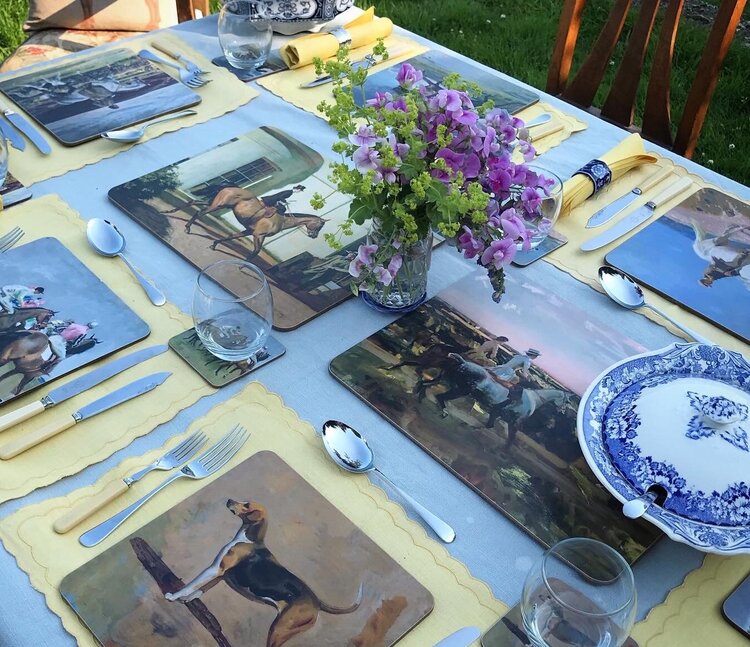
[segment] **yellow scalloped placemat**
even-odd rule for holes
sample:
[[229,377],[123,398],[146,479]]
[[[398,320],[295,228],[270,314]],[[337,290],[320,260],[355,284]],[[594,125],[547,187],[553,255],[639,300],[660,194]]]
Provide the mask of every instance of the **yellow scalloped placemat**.
[[[169,351],[131,368],[82,394],[0,434],[0,443],[4,444],[49,423],[55,417],[66,417],[79,408],[115,389],[156,371],[170,371],[174,374],[157,388],[134,401],[102,413],[9,460],[0,461],[0,502],[20,497],[36,489],[53,483],[109,456],[128,445],[132,440],[149,432],[204,396],[214,392],[175,352]],[[20,204],[3,213],[0,223],[0,235],[19,225],[26,233],[21,243],[48,236],[56,238],[96,275],[150,326],[151,334],[144,340],[113,355],[114,359],[148,346],[163,344],[192,325],[191,320],[170,303],[160,307],[153,306],[140,286],[121,260],[100,257],[88,246],[83,219],[57,196],[47,196]],[[13,400],[0,409],[3,413],[38,400],[50,390],[43,386]],[[77,377],[88,367],[52,382],[54,387]]]
[[653,608],[644,620],[636,624],[631,634],[641,647],[747,647],[749,640],[722,618],[721,606],[724,600],[750,572],[750,555],[729,556],[707,555],[702,566],[688,575],[682,585],[672,590],[663,603]]
[[[606,231],[606,227],[586,229],[585,224],[591,215],[618,197],[626,190],[632,190],[644,179],[655,172],[655,167],[672,168],[676,177],[688,176],[693,180],[696,191],[702,188],[722,189],[703,180],[700,176],[690,173],[667,158],[657,155],[658,162],[633,170],[612,186],[607,187],[594,197],[585,201],[555,223],[555,230],[567,237],[569,242],[548,255],[545,260],[579,280],[602,292],[597,276],[599,267],[603,265],[606,254],[686,198],[686,194],[661,205],[656,211],[656,215],[631,232],[608,245],[597,250],[586,252],[580,251],[580,245],[585,241]],[[714,342],[726,348],[747,354],[747,345],[736,337],[719,329],[706,320],[685,310],[675,303],[644,286],[643,290],[647,301]],[[641,308],[636,312],[665,327],[675,334],[682,335],[680,331],[668,324],[663,318],[647,309]],[[636,208],[658,193],[666,184],[662,184],[638,199],[631,208]],[[726,195],[742,200],[736,195],[723,191]]]
[[26,507],[5,519],[0,527],[0,538],[29,577],[33,587],[44,594],[49,608],[61,618],[64,626],[82,646],[95,646],[96,642],[59,594],[58,588],[63,577],[189,496],[204,485],[259,451],[270,450],[277,454],[432,593],[435,599],[434,611],[398,644],[407,647],[424,647],[465,625],[475,625],[485,630],[507,611],[507,606],[496,599],[485,583],[471,576],[465,566],[451,556],[443,545],[431,539],[422,526],[407,517],[402,507],[392,501],[364,475],[350,475],[339,470],[325,454],[321,441],[311,425],[299,419],[295,411],[285,406],[281,398],[255,381],[230,400],[217,406],[202,418],[194,422],[186,434],[201,428],[209,437],[208,446],[239,422],[249,427],[250,438],[234,458],[219,473],[200,481],[181,479],[161,492],[105,541],[90,550],[77,543],[81,533],[120,510],[162,481],[164,474],[149,475],[129,492],[104,508],[85,523],[64,535],[57,535],[52,528],[54,521],[81,500],[101,490],[107,483],[132,473],[160,456],[183,437],[177,438],[144,456],[129,458],[95,484],[62,497]]
[[[256,90],[238,79],[234,74],[225,69],[213,65],[211,61],[189,46],[181,39],[172,33],[165,31],[126,41],[98,47],[88,56],[78,57],[74,60],[98,57],[103,51],[115,49],[129,49],[135,52],[148,47],[152,41],[156,40],[183,54],[201,68],[211,72],[206,78],[212,81],[202,87],[193,89],[201,98],[201,102],[192,108],[198,114],[158,124],[149,128],[139,144],[164,134],[204,122],[232,111],[247,103],[259,94]],[[72,147],[62,145],[29,117],[17,106],[13,104],[14,109],[27,117],[52,148],[51,154],[44,156],[32,145],[27,143],[25,151],[9,148],[9,169],[26,186],[114,156],[138,144],[122,144],[100,138]],[[4,75],[4,79],[14,78],[25,74],[21,71]],[[47,67],[51,69],[61,66],[61,61],[50,63]],[[162,68],[173,77],[177,72],[170,68]],[[169,57],[152,48],[152,52],[164,58]],[[6,96],[2,99],[12,103]]]

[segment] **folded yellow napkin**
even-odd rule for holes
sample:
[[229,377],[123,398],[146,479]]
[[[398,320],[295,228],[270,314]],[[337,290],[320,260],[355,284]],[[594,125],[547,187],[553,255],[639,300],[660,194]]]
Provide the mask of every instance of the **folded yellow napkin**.
[[[311,64],[316,57],[326,59],[335,56],[339,47],[339,40],[333,35],[329,33],[317,33],[303,36],[290,41],[280,49],[281,58],[291,70]],[[357,18],[344,26],[351,39],[350,48],[355,49],[373,43],[380,38],[386,38],[393,31],[393,24],[389,18],[374,17],[374,7],[370,8]]]
[[[611,181],[614,181],[637,166],[657,162],[657,157],[645,151],[642,139],[637,133],[633,133],[612,149],[598,158],[609,166],[612,174]],[[582,174],[576,174],[564,183],[563,192],[563,203],[561,215],[565,215],[594,194],[594,185],[590,178]]]

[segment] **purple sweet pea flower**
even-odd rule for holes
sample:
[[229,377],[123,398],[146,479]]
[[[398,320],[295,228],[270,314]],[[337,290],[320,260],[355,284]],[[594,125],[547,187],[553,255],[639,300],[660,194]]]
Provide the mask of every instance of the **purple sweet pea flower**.
[[387,137],[387,141],[391,148],[398,158],[403,159],[408,153],[411,147],[407,144],[398,142],[396,135],[392,132],[390,132]]
[[481,162],[478,156],[474,153],[469,153],[465,158],[461,169],[467,179],[472,179],[477,177],[481,168]]
[[373,268],[373,273],[378,281],[382,284],[386,286],[390,285],[394,277],[389,270],[380,265]]
[[383,108],[390,102],[392,102],[393,98],[392,94],[388,92],[376,92],[373,98],[367,100],[366,103],[367,106],[378,108]]
[[460,93],[455,90],[442,89],[430,100],[430,109],[436,111],[439,109],[443,109],[448,112],[454,112],[462,109],[462,99]]
[[465,224],[462,228],[464,232],[457,238],[457,248],[463,251],[464,258],[470,259],[475,257],[479,254],[483,252],[485,247],[482,241],[477,239],[469,228]]
[[401,255],[395,254],[391,259],[388,265],[388,270],[391,275],[395,278],[403,263],[403,259]]
[[408,63],[404,63],[401,67],[397,75],[396,80],[403,89],[410,89],[417,83],[423,80],[423,71],[418,70]]
[[541,197],[537,189],[532,186],[528,186],[522,191],[521,198],[524,208],[528,214],[536,214],[541,206]]
[[357,255],[351,262],[349,266],[349,274],[357,279],[364,268],[372,266],[374,254],[377,252],[378,246],[374,244],[364,244],[359,246]]
[[489,266],[491,263],[497,271],[512,261],[517,251],[515,242],[506,237],[500,240],[494,240],[486,250],[482,253],[481,260],[482,265]]
[[355,166],[360,172],[374,171],[378,172],[379,168],[379,154],[377,150],[368,148],[367,146],[362,146],[353,153],[352,158],[355,164]]
[[375,134],[372,126],[366,125],[360,125],[356,134],[349,135],[349,140],[350,142],[359,146],[370,147],[383,140]]
[[532,144],[525,140],[519,140],[518,145],[519,150],[523,157],[524,161],[528,162],[533,161],[536,156],[536,152]]
[[435,159],[444,159],[451,172],[450,173],[439,169],[432,169],[431,173],[433,177],[443,182],[449,181],[461,168],[464,162],[466,156],[460,153],[455,152],[449,148],[443,146],[435,155]]
[[488,125],[484,140],[482,144],[482,151],[485,157],[489,157],[493,154],[499,151],[500,147],[496,140],[497,134],[494,128]]
[[531,233],[526,227],[524,222],[518,215],[515,209],[511,208],[501,214],[501,226],[504,232],[509,239],[522,242],[522,247],[524,251],[528,251],[531,245],[530,240]]

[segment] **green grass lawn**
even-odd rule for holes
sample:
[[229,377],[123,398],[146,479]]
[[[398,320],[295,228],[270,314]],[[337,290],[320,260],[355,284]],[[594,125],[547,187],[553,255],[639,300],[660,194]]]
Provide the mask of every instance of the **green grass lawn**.
[[[526,0],[522,3],[502,0],[357,0],[360,7],[376,4],[379,14],[389,16],[396,23],[452,49],[541,89],[545,86],[548,63],[552,48],[562,0]],[[750,112],[750,48],[736,39],[727,56],[693,160],[750,186]],[[708,33],[706,26],[683,20],[678,33],[672,83],[672,112],[678,120]],[[0,0],[0,58],[7,56],[24,39],[20,27],[26,12],[26,0]],[[578,54],[585,54],[607,16],[613,0],[596,0],[586,6],[579,42]],[[601,105],[623,50],[621,46],[617,51],[598,98]],[[574,72],[583,57],[578,55],[574,61]],[[626,26],[628,32],[634,21],[634,12]]]

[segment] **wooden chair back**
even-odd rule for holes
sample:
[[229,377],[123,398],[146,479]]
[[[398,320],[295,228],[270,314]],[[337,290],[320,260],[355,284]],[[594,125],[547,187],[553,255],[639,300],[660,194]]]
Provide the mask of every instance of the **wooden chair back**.
[[176,0],[177,12],[179,22],[182,22],[209,15],[210,11],[209,6],[209,0]]
[[[637,94],[645,57],[660,0],[641,0],[641,7],[611,88],[600,111],[592,108],[592,103],[622,31],[633,0],[615,0],[613,7],[591,50],[573,79],[567,83],[586,0],[565,0],[562,11],[547,79],[547,92],[598,114],[606,119],[632,129]],[[646,95],[641,132],[643,136],[688,158],[692,157],[723,62],[735,33],[747,0],[722,0],[701,58],[675,135],[673,135],[670,108],[670,80],[675,41],[684,0],[669,0],[654,54]]]

